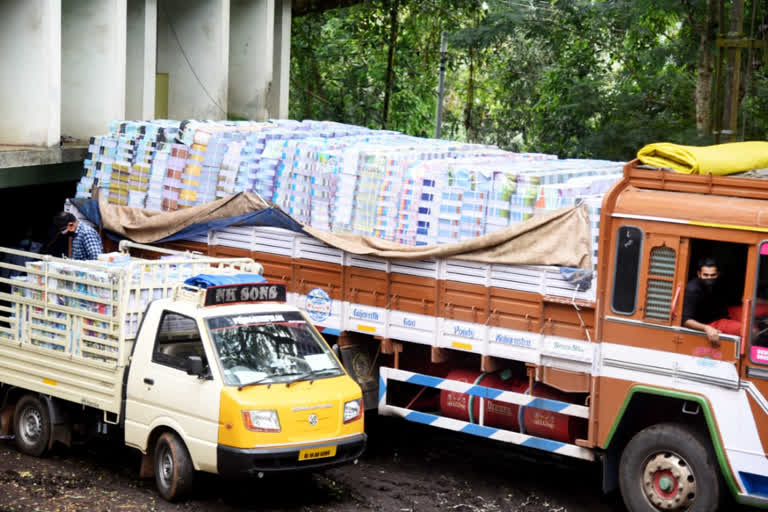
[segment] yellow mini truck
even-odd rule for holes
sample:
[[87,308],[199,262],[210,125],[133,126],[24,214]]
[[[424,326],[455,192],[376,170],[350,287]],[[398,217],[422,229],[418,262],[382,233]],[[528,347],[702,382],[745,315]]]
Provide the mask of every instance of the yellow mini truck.
[[284,285],[263,282],[260,265],[247,258],[222,259],[183,254],[156,261],[128,257],[102,261],[76,262],[0,248],[27,259],[25,266],[0,263],[16,274],[0,280],[11,286],[11,293],[0,293],[5,302],[0,320],[0,416],[3,433],[13,433],[20,452],[43,457],[57,441],[67,444],[82,433],[119,439],[144,453],[140,472],[147,477],[154,475],[159,493],[169,501],[181,499],[191,491],[196,470],[230,476],[263,476],[265,472],[314,470],[357,461],[366,446],[361,390],[316,329],[299,310],[285,303],[286,293]]

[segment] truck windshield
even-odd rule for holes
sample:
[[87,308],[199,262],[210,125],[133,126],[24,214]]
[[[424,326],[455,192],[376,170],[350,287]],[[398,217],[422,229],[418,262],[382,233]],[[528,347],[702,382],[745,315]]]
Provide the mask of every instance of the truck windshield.
[[298,377],[302,380],[311,380],[342,375],[342,371],[327,345],[299,312],[282,312],[280,313],[231,315],[208,318],[206,322],[220,362],[225,385],[240,385],[258,383],[268,384],[295,381]]

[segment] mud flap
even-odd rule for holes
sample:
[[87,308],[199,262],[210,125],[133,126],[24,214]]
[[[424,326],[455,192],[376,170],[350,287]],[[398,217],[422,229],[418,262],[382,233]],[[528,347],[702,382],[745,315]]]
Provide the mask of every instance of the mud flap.
[[364,404],[365,410],[377,409],[378,405],[378,365],[374,358],[376,353],[375,349],[377,344],[366,343],[362,344],[340,344],[340,352],[342,363],[353,379],[357,381],[362,390]]
[[602,464],[602,488],[604,495],[612,492],[618,488],[618,467],[619,457],[615,450],[611,449],[602,453],[600,457]]

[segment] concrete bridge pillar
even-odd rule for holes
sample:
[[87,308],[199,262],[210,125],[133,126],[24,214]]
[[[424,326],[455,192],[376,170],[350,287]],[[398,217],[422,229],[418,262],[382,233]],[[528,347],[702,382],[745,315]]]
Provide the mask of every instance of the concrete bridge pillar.
[[168,73],[168,116],[173,119],[225,119],[227,115],[229,59],[230,0],[158,0],[157,29],[157,73]]
[[59,143],[60,130],[61,72],[61,0],[0,0],[0,47],[3,51],[0,61],[0,145],[52,146]]
[[103,133],[107,130],[110,121],[125,118],[126,56],[126,0],[61,0],[61,134],[85,141],[92,135]]

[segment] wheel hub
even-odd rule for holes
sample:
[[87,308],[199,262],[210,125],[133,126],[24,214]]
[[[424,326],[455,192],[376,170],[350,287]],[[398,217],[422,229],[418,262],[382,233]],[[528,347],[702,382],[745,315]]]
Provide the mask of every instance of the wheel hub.
[[160,477],[164,484],[169,485],[172,479],[173,471],[173,460],[171,452],[167,448],[162,451],[160,458]]
[[36,443],[41,437],[43,428],[43,421],[39,411],[32,408],[28,408],[23,411],[22,420],[20,424],[21,428],[20,434],[26,443],[32,444]]
[[690,467],[683,458],[672,452],[654,454],[646,463],[643,473],[643,488],[646,496],[652,505],[661,510],[683,510],[689,507],[695,498],[696,488],[696,482]]

